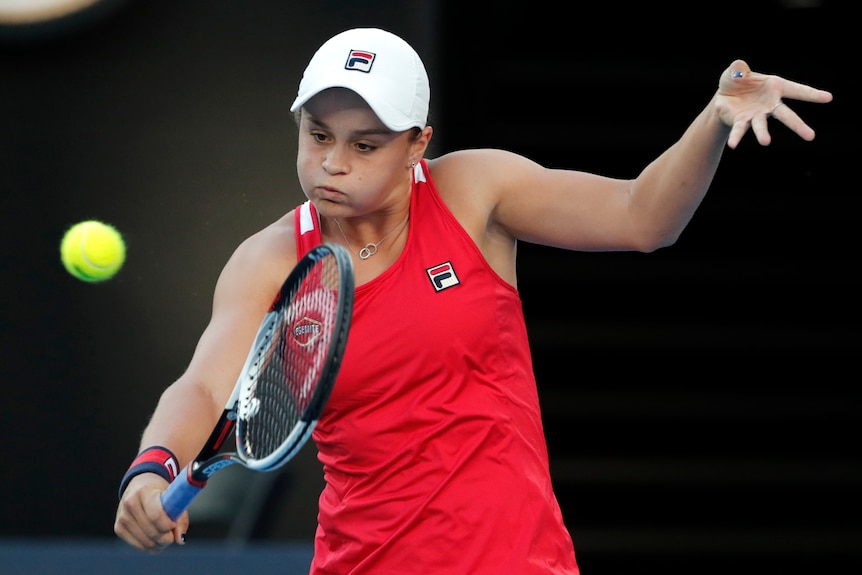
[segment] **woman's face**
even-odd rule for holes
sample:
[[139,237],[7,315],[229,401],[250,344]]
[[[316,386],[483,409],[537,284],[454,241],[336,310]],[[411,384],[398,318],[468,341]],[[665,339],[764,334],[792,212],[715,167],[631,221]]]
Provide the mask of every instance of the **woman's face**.
[[304,193],[324,216],[339,217],[359,216],[389,208],[409,197],[411,172],[410,163],[418,160],[421,155],[413,159],[416,147],[413,131],[393,132],[385,127],[365,101],[354,92],[339,87],[322,91],[306,103],[302,110],[299,126],[297,173]]

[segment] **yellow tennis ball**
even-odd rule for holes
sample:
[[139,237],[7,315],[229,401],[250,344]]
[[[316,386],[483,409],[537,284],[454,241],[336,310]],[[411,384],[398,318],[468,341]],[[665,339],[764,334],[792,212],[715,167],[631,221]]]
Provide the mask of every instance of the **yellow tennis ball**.
[[61,261],[69,273],[80,280],[93,283],[107,280],[115,276],[125,262],[126,254],[126,247],[123,237],[114,226],[95,220],[87,220],[74,225],[65,232],[61,244]]

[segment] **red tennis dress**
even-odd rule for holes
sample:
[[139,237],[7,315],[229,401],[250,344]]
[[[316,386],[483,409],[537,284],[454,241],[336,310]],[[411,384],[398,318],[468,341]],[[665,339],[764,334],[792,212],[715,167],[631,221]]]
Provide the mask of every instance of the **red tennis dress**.
[[[572,540],[564,524],[552,486],[527,333],[518,292],[491,269],[476,246],[439,197],[424,159],[414,170],[408,239],[400,258],[380,276],[356,288],[352,326],[338,380],[314,434],[326,484],[321,494],[311,573],[315,575],[542,575],[579,573]],[[298,257],[322,241],[315,208],[309,201],[296,209]]]

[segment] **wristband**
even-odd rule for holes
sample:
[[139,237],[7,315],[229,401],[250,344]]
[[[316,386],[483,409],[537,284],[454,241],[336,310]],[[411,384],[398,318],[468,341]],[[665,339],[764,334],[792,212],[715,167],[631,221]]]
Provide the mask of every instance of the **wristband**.
[[141,451],[133,461],[123,477],[119,489],[119,495],[120,499],[132,478],[140,474],[148,472],[154,473],[164,478],[166,481],[171,482],[176,477],[179,468],[178,461],[172,452],[164,447],[158,446],[154,446]]

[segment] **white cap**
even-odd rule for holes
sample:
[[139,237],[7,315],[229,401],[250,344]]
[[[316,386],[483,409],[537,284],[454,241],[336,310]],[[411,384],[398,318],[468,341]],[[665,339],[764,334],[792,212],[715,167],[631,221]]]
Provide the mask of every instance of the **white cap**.
[[306,68],[299,86],[298,95],[290,109],[294,113],[311,98],[325,89],[336,87],[347,88],[355,92],[365,100],[386,127],[396,132],[416,127],[422,128],[426,126],[430,97],[430,88],[427,73],[419,56],[411,46],[398,36],[384,30],[373,28],[358,28],[345,31],[331,38],[318,49]]

